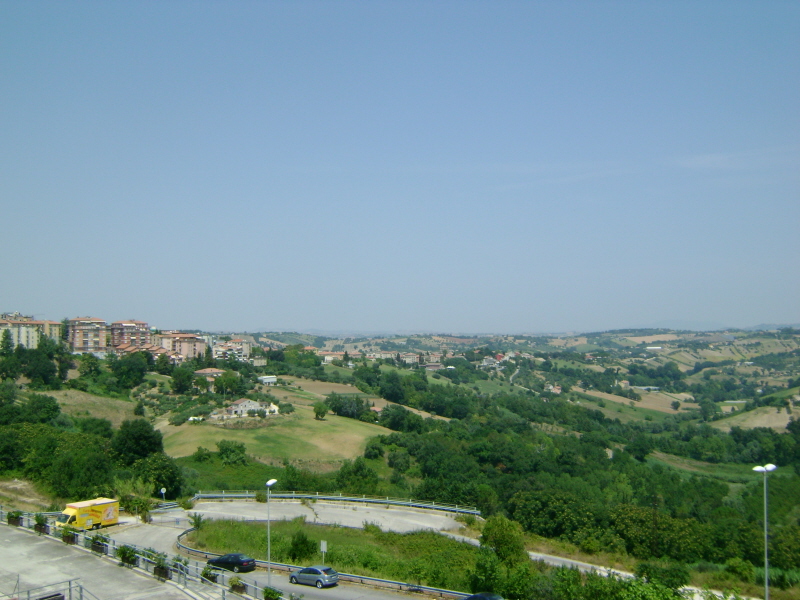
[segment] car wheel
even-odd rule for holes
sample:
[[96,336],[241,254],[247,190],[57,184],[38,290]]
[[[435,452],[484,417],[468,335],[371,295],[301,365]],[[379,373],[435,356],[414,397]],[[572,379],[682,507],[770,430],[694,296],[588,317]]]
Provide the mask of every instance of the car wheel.
[[293,584],[297,584],[297,580],[296,577],[292,576],[291,578],[290,576],[290,583]]
[[317,580],[316,583],[316,587],[320,589],[323,587],[323,584],[321,580]]
[[238,573],[239,571],[239,567],[233,567],[233,571],[234,573]]

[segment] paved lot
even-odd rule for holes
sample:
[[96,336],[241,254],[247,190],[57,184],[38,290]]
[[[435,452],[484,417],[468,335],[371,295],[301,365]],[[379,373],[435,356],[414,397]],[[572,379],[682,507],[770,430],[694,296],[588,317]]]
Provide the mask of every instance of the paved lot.
[[0,593],[11,594],[16,591],[44,586],[78,578],[86,590],[101,600],[137,600],[141,599],[186,600],[191,597],[173,585],[160,582],[153,578],[118,566],[115,560],[103,559],[81,549],[66,545],[57,540],[13,527],[0,525]]
[[[304,504],[297,501],[271,501],[270,506],[270,513],[272,520],[290,520],[297,517],[305,517],[308,523],[333,524],[349,527],[362,527],[365,522],[378,524],[385,531],[405,532],[429,529],[439,531],[459,529],[460,525],[448,513],[410,508],[381,505],[311,502]],[[253,520],[266,520],[267,508],[266,503],[248,502],[199,502],[191,512],[201,513],[208,518],[227,518]]]

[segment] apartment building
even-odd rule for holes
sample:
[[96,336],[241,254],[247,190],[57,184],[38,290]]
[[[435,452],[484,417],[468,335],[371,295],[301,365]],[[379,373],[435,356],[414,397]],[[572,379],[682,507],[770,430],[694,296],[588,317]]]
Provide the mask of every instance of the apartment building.
[[110,338],[110,329],[107,323],[102,319],[91,317],[77,317],[68,320],[68,342],[73,353],[84,353],[107,352],[109,348]]
[[135,320],[113,322],[110,327],[111,335],[111,343],[114,348],[122,345],[143,346],[151,344],[151,331],[147,322]]
[[205,341],[201,336],[175,331],[170,331],[152,335],[154,345],[160,346],[171,352],[181,355],[184,359],[191,359],[204,354],[207,346]]
[[35,320],[31,317],[27,317],[23,316],[18,313],[6,314],[0,315],[0,336],[2,336],[4,330],[9,330],[13,346],[21,345],[27,349],[33,349],[38,348],[41,338],[48,337],[59,343],[61,336],[62,324],[59,322]]

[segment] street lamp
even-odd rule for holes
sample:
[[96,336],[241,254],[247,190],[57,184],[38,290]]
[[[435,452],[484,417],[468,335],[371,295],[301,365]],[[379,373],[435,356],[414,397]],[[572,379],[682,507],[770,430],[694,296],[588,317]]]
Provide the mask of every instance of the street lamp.
[[271,479],[266,482],[267,492],[267,510],[268,514],[267,525],[267,553],[268,575],[268,586],[271,587],[271,534],[270,525],[271,521],[270,510],[270,503],[271,487],[278,481],[275,479]]
[[764,474],[764,554],[765,600],[769,600],[769,581],[768,544],[768,481],[767,476],[769,472],[774,471],[777,467],[773,464],[766,464],[768,465],[752,467],[754,471]]

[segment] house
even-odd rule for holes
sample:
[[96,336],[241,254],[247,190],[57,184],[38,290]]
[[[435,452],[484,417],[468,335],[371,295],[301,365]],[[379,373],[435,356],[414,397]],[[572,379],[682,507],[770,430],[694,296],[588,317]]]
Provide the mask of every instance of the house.
[[415,353],[403,353],[400,358],[403,363],[408,364],[419,364],[420,360],[420,356]]
[[233,402],[226,410],[227,414],[231,416],[238,416],[236,417],[248,416],[249,411],[265,410],[259,402],[247,398],[243,398]]
[[194,375],[197,377],[204,377],[210,382],[214,382],[212,381],[226,372],[220,369],[214,368],[205,368],[194,371]]
[[264,385],[277,385],[277,376],[273,375],[265,375],[257,377],[259,382]]
[[444,368],[442,364],[437,362],[435,363],[428,363],[424,365],[424,368],[428,371],[436,371],[440,370]]

